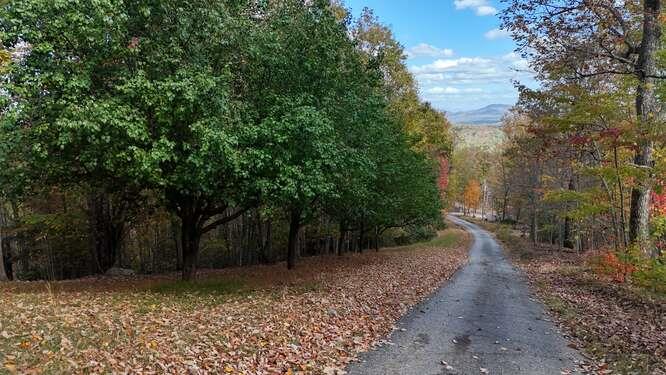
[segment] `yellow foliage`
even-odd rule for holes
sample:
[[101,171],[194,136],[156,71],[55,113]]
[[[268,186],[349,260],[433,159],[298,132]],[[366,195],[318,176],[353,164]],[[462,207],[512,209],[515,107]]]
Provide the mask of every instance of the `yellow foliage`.
[[463,198],[465,206],[469,208],[478,209],[481,197],[481,188],[479,182],[475,180],[472,180],[468,182],[463,193]]

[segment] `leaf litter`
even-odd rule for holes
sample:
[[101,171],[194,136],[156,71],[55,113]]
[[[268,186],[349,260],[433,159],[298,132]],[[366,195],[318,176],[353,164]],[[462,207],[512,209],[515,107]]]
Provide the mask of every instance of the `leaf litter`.
[[294,272],[287,272],[282,264],[200,272],[199,282],[233,286],[220,293],[208,290],[170,288],[176,283],[177,275],[109,278],[103,277],[51,283],[10,283],[0,286],[0,372],[19,373],[174,373],[202,374],[213,373],[240,374],[344,374],[343,368],[360,353],[378,344],[394,329],[395,322],[411,308],[433,292],[465,262],[469,237],[460,231],[463,240],[454,248],[445,249],[428,246],[417,246],[338,257],[305,258]]

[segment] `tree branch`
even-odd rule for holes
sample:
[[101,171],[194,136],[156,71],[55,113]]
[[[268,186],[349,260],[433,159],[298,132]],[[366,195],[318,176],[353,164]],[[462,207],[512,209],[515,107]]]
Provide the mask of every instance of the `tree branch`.
[[237,211],[231,214],[218,219],[203,227],[201,233],[204,234],[212,230],[221,225],[229,222],[234,220],[239,217],[243,214],[248,211],[248,208],[242,208]]

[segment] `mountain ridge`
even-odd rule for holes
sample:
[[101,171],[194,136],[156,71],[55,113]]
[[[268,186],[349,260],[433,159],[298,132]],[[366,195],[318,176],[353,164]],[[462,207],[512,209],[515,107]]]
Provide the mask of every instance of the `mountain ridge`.
[[504,115],[509,111],[512,106],[505,104],[491,104],[481,108],[467,111],[447,112],[445,114],[448,120],[455,125],[499,125]]

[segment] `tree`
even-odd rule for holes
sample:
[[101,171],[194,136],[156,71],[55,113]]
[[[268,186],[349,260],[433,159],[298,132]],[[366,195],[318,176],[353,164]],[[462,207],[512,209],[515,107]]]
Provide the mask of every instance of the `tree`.
[[662,69],[658,64],[659,51],[661,47],[661,19],[662,5],[660,0],[648,0],[640,2],[618,2],[607,0],[593,2],[582,0],[574,0],[553,2],[545,0],[534,1],[512,0],[509,7],[502,13],[503,27],[511,32],[524,56],[530,58],[541,79],[548,80],[577,80],[622,75],[631,76],[636,82],[635,99],[636,127],[638,136],[634,162],[643,176],[632,190],[629,230],[631,240],[643,243],[648,239],[650,194],[653,181],[650,176],[653,165],[654,137],[657,127],[664,127],[658,119],[661,108],[656,92]]
[[247,178],[239,169],[238,131],[242,123],[233,91],[230,68],[239,50],[238,20],[231,17],[223,2],[190,1],[185,8],[177,1],[154,2],[109,0],[89,4],[83,1],[59,2],[32,0],[5,6],[1,20],[5,40],[14,45],[20,41],[30,44],[30,52],[21,66],[12,69],[9,90],[20,104],[13,132],[24,134],[25,141],[18,144],[29,162],[19,165],[37,177],[58,183],[80,183],[122,191],[139,192],[145,189],[157,190],[169,209],[180,218],[184,264],[183,279],[194,277],[201,235],[240,215],[245,207],[240,187]]
[[463,194],[463,198],[465,206],[469,209],[478,210],[479,204],[481,197],[481,188],[477,180],[470,180],[466,186]]
[[[298,233],[302,225],[314,216],[315,212],[323,208],[337,216],[342,223],[350,220],[350,211],[361,212],[368,187],[371,161],[369,155],[373,137],[381,133],[384,125],[376,120],[385,107],[375,93],[378,81],[374,71],[367,71],[359,53],[349,39],[345,23],[332,10],[328,1],[317,1],[307,5],[297,1],[287,1],[276,7],[266,7],[263,26],[277,51],[273,55],[264,54],[265,60],[259,59],[259,72],[250,83],[249,93],[260,125],[250,143],[257,145],[256,152],[262,161],[252,163],[260,177],[262,195],[269,205],[286,208],[290,223],[287,263],[289,268],[294,268]],[[348,210],[351,204],[359,204],[355,208]]]
[[312,215],[318,201],[335,195],[335,181],[341,178],[340,172],[341,160],[340,149],[334,127],[325,114],[312,107],[296,102],[290,108],[286,103],[276,109],[276,113],[264,120],[261,127],[250,142],[264,146],[254,150],[257,163],[263,170],[259,173],[261,177],[256,183],[260,186],[262,197],[273,206],[286,208],[289,219],[289,228],[287,266],[290,270],[295,267],[298,234],[303,223]]

